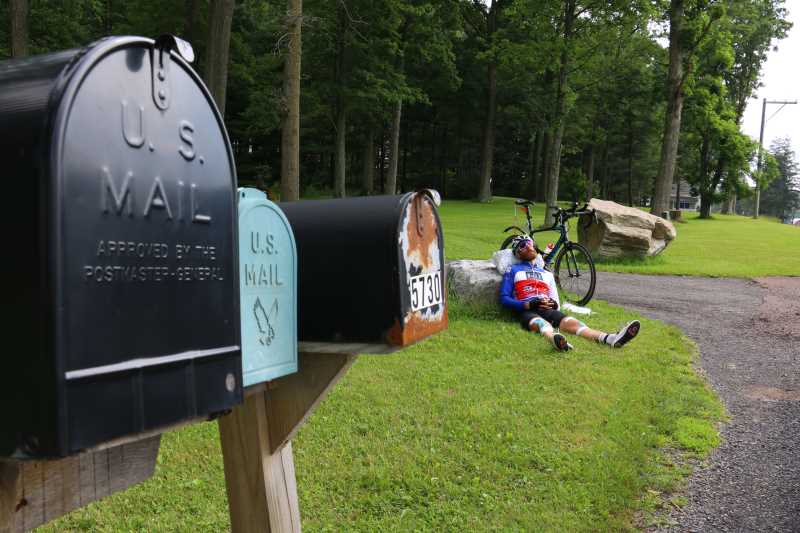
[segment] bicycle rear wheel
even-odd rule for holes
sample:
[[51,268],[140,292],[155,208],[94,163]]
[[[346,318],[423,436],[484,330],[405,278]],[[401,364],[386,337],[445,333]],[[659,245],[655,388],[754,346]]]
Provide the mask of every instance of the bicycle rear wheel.
[[578,306],[583,306],[592,299],[596,284],[596,269],[590,253],[585,247],[577,243],[569,242],[555,260],[554,273],[555,279],[564,299]]

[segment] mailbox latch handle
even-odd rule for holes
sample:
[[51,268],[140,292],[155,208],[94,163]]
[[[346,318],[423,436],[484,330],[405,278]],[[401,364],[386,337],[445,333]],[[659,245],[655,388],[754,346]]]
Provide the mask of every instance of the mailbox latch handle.
[[187,42],[171,34],[163,34],[156,39],[154,45],[154,54],[152,64],[152,88],[153,86],[152,94],[154,102],[157,108],[164,110],[168,109],[170,103],[171,95],[169,79],[170,61],[170,52],[174,50],[181,58],[190,63],[194,61],[194,53],[191,45]]

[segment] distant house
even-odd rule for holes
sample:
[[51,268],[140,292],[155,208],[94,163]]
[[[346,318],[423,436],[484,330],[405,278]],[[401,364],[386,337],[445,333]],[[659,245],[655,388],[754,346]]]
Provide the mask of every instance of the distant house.
[[[692,196],[691,191],[691,186],[684,180],[680,180],[680,201],[678,208],[682,210],[688,210],[697,211],[700,207],[700,196]],[[673,181],[670,194],[670,209],[676,209],[676,202],[677,186]]]

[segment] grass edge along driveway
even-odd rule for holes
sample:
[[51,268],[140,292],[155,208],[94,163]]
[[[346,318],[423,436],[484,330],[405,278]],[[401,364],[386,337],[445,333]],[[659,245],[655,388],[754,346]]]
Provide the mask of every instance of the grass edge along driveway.
[[[685,458],[705,455],[719,441],[715,426],[724,414],[720,402],[693,369],[697,347],[674,327],[644,318],[641,336],[620,351],[576,339],[576,350],[565,355],[554,352],[538,337],[524,333],[508,315],[496,309],[468,308],[453,302],[449,330],[411,348],[389,356],[362,356],[293,441],[304,531],[624,531],[658,520],[659,507],[682,504],[681,498],[670,496],[689,472]],[[223,531],[229,528],[221,455],[216,423],[204,423],[166,434],[155,477],[146,483],[75,512],[42,531]],[[612,330],[637,315],[597,300],[590,324]]]

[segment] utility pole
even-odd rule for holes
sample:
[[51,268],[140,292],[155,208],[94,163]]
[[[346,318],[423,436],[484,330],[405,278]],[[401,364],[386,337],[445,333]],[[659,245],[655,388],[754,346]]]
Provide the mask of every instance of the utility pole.
[[764,97],[762,104],[762,112],[759,142],[759,149],[757,157],[755,197],[753,218],[757,219],[759,215],[759,211],[761,187],[759,182],[762,160],[763,142],[765,122],[765,113],[767,104],[782,104],[782,107],[776,111],[776,115],[785,105],[797,104],[797,101],[769,101]]

